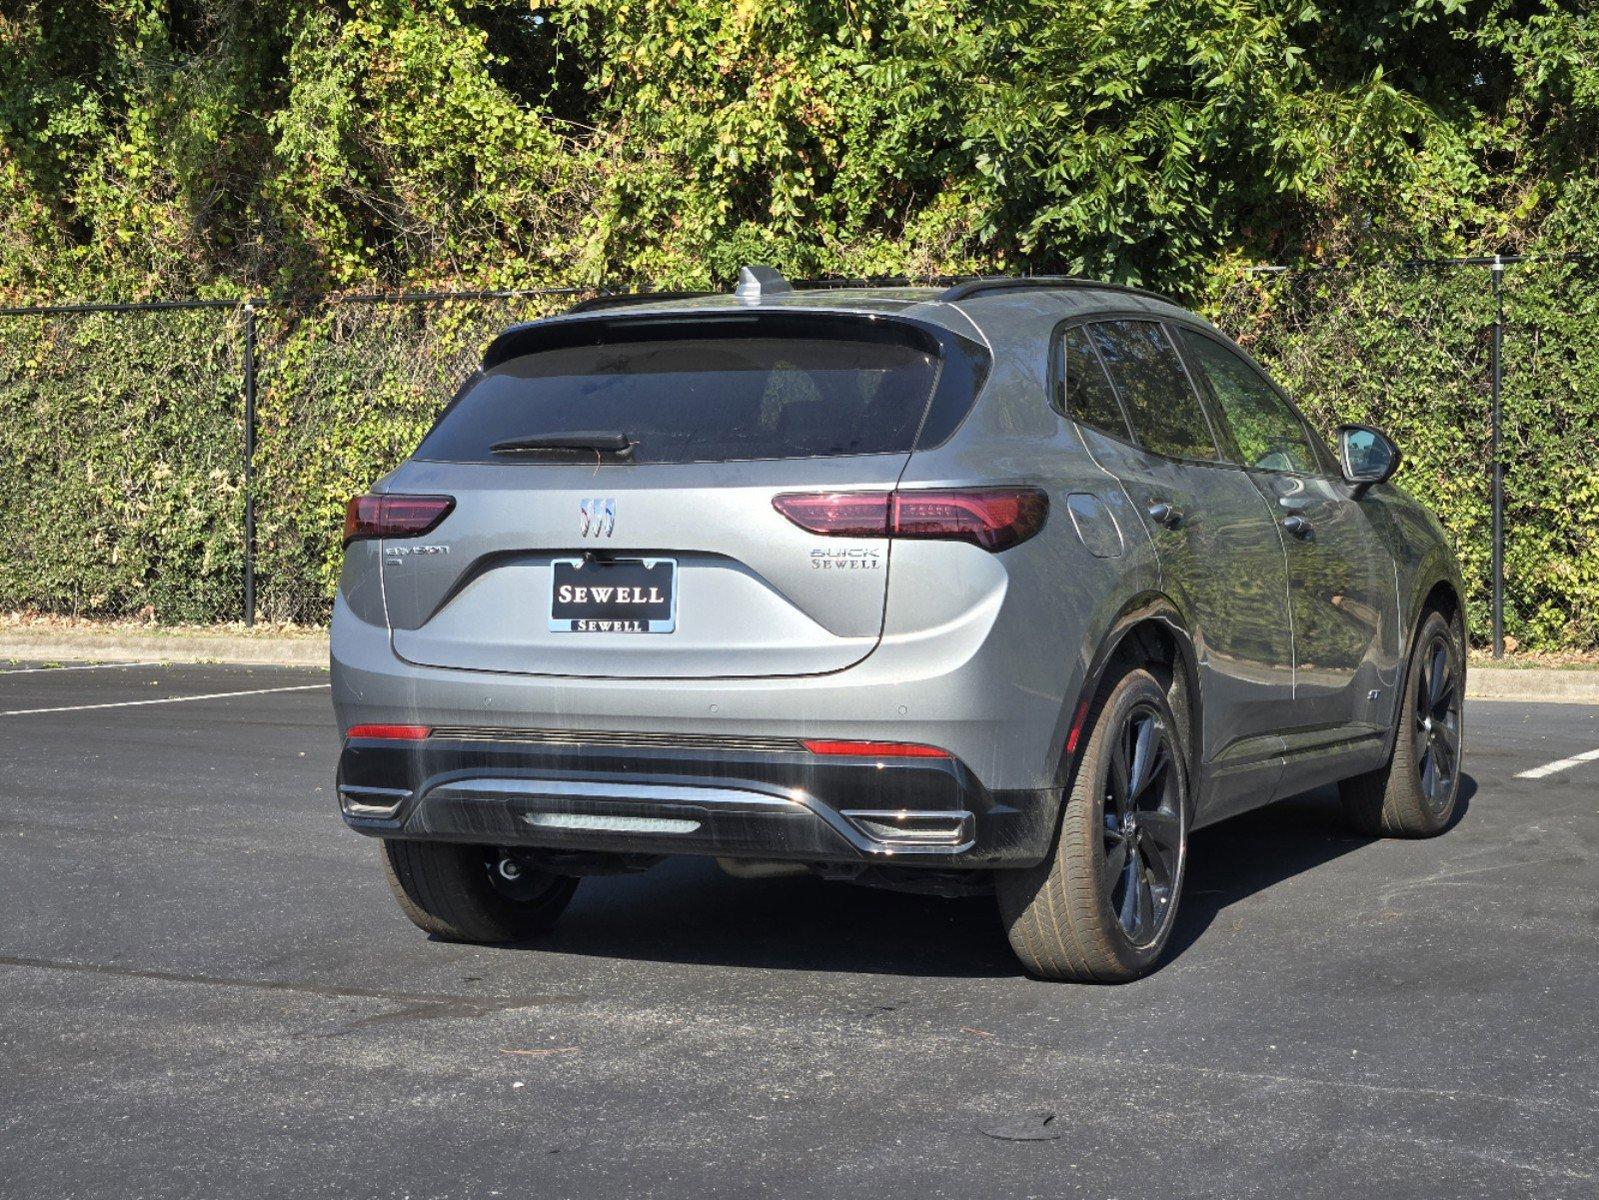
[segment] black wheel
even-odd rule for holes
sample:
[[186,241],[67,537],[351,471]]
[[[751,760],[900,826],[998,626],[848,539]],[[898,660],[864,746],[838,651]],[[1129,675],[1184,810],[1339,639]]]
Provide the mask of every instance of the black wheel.
[[519,941],[549,930],[569,902],[579,881],[535,868],[515,850],[488,846],[384,839],[384,866],[390,886],[405,915],[424,932],[452,941],[488,943]]
[[1339,790],[1348,819],[1361,832],[1374,836],[1426,837],[1439,833],[1451,823],[1458,802],[1464,731],[1462,709],[1465,686],[1464,638],[1458,626],[1436,611],[1427,616],[1413,646],[1390,763],[1377,770],[1342,782]]
[[1055,853],[1036,869],[996,873],[1000,910],[1013,949],[1030,974],[1049,979],[1123,983],[1149,972],[1160,958],[1174,924],[1186,864],[1188,817],[1187,757],[1182,731],[1155,676],[1135,668],[1109,686],[1091,714],[1087,740],[1066,800]]

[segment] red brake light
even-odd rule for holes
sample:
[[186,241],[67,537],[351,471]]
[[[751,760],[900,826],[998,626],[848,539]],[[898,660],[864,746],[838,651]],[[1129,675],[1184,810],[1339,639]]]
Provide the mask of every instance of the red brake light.
[[948,751],[929,745],[868,741],[838,740],[806,740],[802,743],[810,753],[826,756],[949,758],[953,756]]
[[344,530],[344,544],[362,538],[392,538],[420,536],[435,528],[453,508],[455,500],[449,496],[384,494],[355,496],[347,502]]
[[892,536],[964,540],[990,551],[1002,551],[1031,537],[1043,527],[1048,505],[1047,494],[1035,487],[895,492],[892,522]]
[[798,526],[813,533],[833,536],[882,537],[888,533],[890,494],[886,492],[836,492],[838,493],[781,494],[773,498],[773,507]]
[[883,537],[965,540],[990,551],[999,552],[1030,538],[1043,527],[1048,508],[1048,494],[1034,487],[1004,488],[781,494],[772,499],[776,510],[809,532],[830,536]]
[[426,739],[431,731],[429,727],[393,724],[365,724],[352,726],[346,733],[346,739],[368,739],[409,741]]

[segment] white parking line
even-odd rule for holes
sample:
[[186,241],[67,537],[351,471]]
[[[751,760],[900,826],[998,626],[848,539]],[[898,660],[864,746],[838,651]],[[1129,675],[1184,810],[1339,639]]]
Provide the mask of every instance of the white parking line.
[[139,661],[137,662],[112,662],[65,666],[52,666],[28,668],[16,668],[0,669],[0,675],[70,671],[75,671],[158,666],[163,664],[158,661]]
[[1533,779],[1541,778],[1590,762],[1599,760],[1599,748],[1517,773],[1516,778]]
[[329,683],[320,683],[217,693],[128,701],[0,711],[0,717],[109,709],[168,704],[321,689],[330,687]]

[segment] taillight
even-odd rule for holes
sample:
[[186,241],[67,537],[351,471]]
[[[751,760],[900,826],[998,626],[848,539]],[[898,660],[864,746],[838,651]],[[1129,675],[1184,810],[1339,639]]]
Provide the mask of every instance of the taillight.
[[840,756],[886,758],[903,757],[936,758],[952,758],[949,751],[924,744],[847,740],[804,740],[803,744],[810,753],[821,756]]
[[346,734],[347,739],[410,741],[427,739],[431,731],[429,727],[394,724],[363,724],[350,727]]
[[964,540],[990,551],[1002,551],[1031,537],[1042,528],[1048,510],[1047,495],[1041,489],[1027,487],[993,489],[895,492],[891,536]]
[[1048,507],[1047,493],[1032,487],[876,492],[786,493],[774,497],[773,507],[797,525],[813,533],[830,536],[881,537],[963,540],[990,551],[1002,551],[1030,538],[1043,527]]
[[435,528],[454,507],[455,501],[451,496],[382,494],[355,496],[347,502],[344,529],[344,543],[367,538],[400,538],[420,536]]
[[889,526],[890,494],[886,492],[843,492],[839,493],[797,493],[781,494],[773,498],[774,509],[808,532],[832,536],[875,537],[887,536]]

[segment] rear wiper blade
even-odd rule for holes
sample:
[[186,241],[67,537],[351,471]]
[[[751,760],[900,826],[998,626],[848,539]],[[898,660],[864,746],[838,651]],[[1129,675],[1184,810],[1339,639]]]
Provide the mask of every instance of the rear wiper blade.
[[551,452],[578,452],[601,453],[623,458],[631,457],[635,444],[624,432],[573,432],[559,434],[533,435],[500,441],[492,444],[489,450],[496,454],[509,454]]

